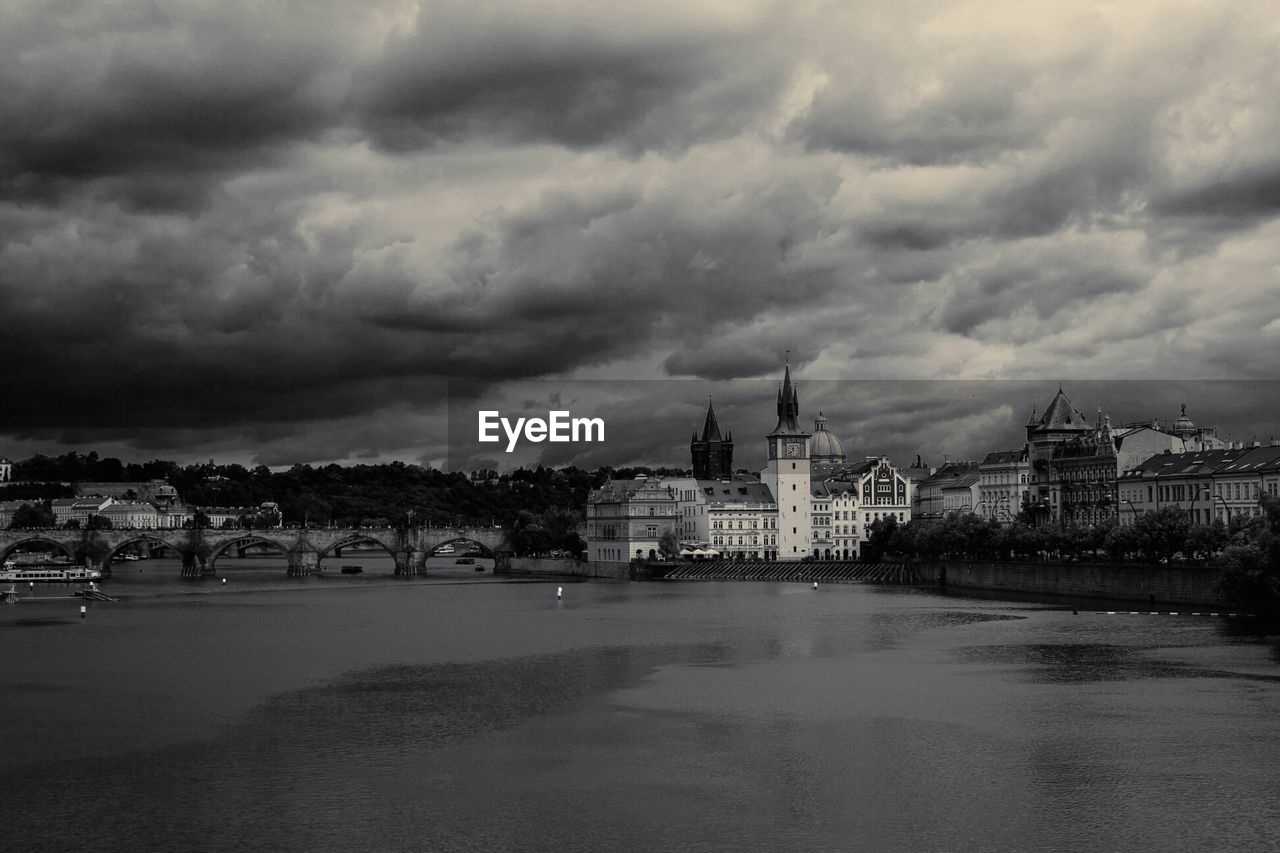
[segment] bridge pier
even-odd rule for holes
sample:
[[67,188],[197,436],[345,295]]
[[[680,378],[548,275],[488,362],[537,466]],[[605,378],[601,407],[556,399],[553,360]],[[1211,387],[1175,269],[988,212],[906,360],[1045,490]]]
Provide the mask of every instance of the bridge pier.
[[195,580],[213,576],[216,572],[213,563],[208,557],[197,552],[183,554],[181,575],[182,579]]
[[416,560],[417,553],[411,550],[398,551],[393,554],[396,576],[412,576],[418,574],[421,567],[425,560]]
[[291,577],[299,577],[320,574],[320,552],[314,549],[308,550],[298,549],[289,551],[286,555],[288,565],[287,574]]

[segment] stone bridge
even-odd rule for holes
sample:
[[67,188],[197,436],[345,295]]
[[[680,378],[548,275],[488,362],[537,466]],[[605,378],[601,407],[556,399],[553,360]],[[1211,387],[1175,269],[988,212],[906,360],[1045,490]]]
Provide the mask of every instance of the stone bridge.
[[38,544],[52,545],[77,561],[108,574],[115,556],[124,547],[135,544],[167,546],[182,557],[182,577],[192,579],[215,576],[217,560],[232,548],[261,545],[278,549],[286,558],[290,577],[320,573],[322,561],[345,547],[370,542],[394,557],[396,575],[424,574],[426,560],[436,548],[449,543],[474,543],[500,567],[506,564],[510,555],[507,530],[500,528],[416,528],[330,528],[316,529],[286,528],[240,529],[119,529],[95,530],[33,529],[0,530],[0,562],[8,559],[19,546]]

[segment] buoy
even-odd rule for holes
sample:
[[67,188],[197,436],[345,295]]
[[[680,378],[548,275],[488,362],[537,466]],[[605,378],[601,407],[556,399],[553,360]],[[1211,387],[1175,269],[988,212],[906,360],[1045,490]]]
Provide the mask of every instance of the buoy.
[[80,612],[81,618],[85,618],[87,614],[87,605],[81,605]]
[[818,582],[815,580],[812,587],[815,591],[818,587]]
[[558,586],[556,595],[558,600],[562,598],[563,591],[562,587]]
[[222,584],[224,584],[225,585],[227,581],[226,578],[222,578]]

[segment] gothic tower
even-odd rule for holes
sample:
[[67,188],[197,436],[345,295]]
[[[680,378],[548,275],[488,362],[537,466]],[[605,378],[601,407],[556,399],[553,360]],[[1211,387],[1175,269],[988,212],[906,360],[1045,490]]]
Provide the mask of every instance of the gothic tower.
[[733,472],[733,443],[731,429],[726,436],[722,437],[710,398],[701,437],[695,430],[691,443],[691,457],[694,479],[731,479]]
[[760,478],[771,490],[778,508],[777,560],[798,560],[810,553],[811,529],[811,460],[810,435],[799,426],[798,392],[792,384],[788,362],[777,399],[778,423],[766,438],[768,459]]

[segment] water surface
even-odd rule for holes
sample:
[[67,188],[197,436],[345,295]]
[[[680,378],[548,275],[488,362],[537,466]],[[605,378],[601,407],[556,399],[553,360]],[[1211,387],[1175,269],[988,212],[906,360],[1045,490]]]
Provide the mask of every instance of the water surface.
[[505,583],[441,561],[428,579],[394,579],[361,554],[366,575],[288,579],[281,565],[218,566],[229,582],[182,583],[156,563],[103,585],[128,601],[94,606],[82,621],[75,600],[30,602],[0,610],[4,820],[0,840],[3,850],[807,850],[1272,850],[1280,815],[1280,672],[1274,647],[1220,617],[1106,615],[1024,603],[942,597],[910,589],[792,584],[569,584]]

